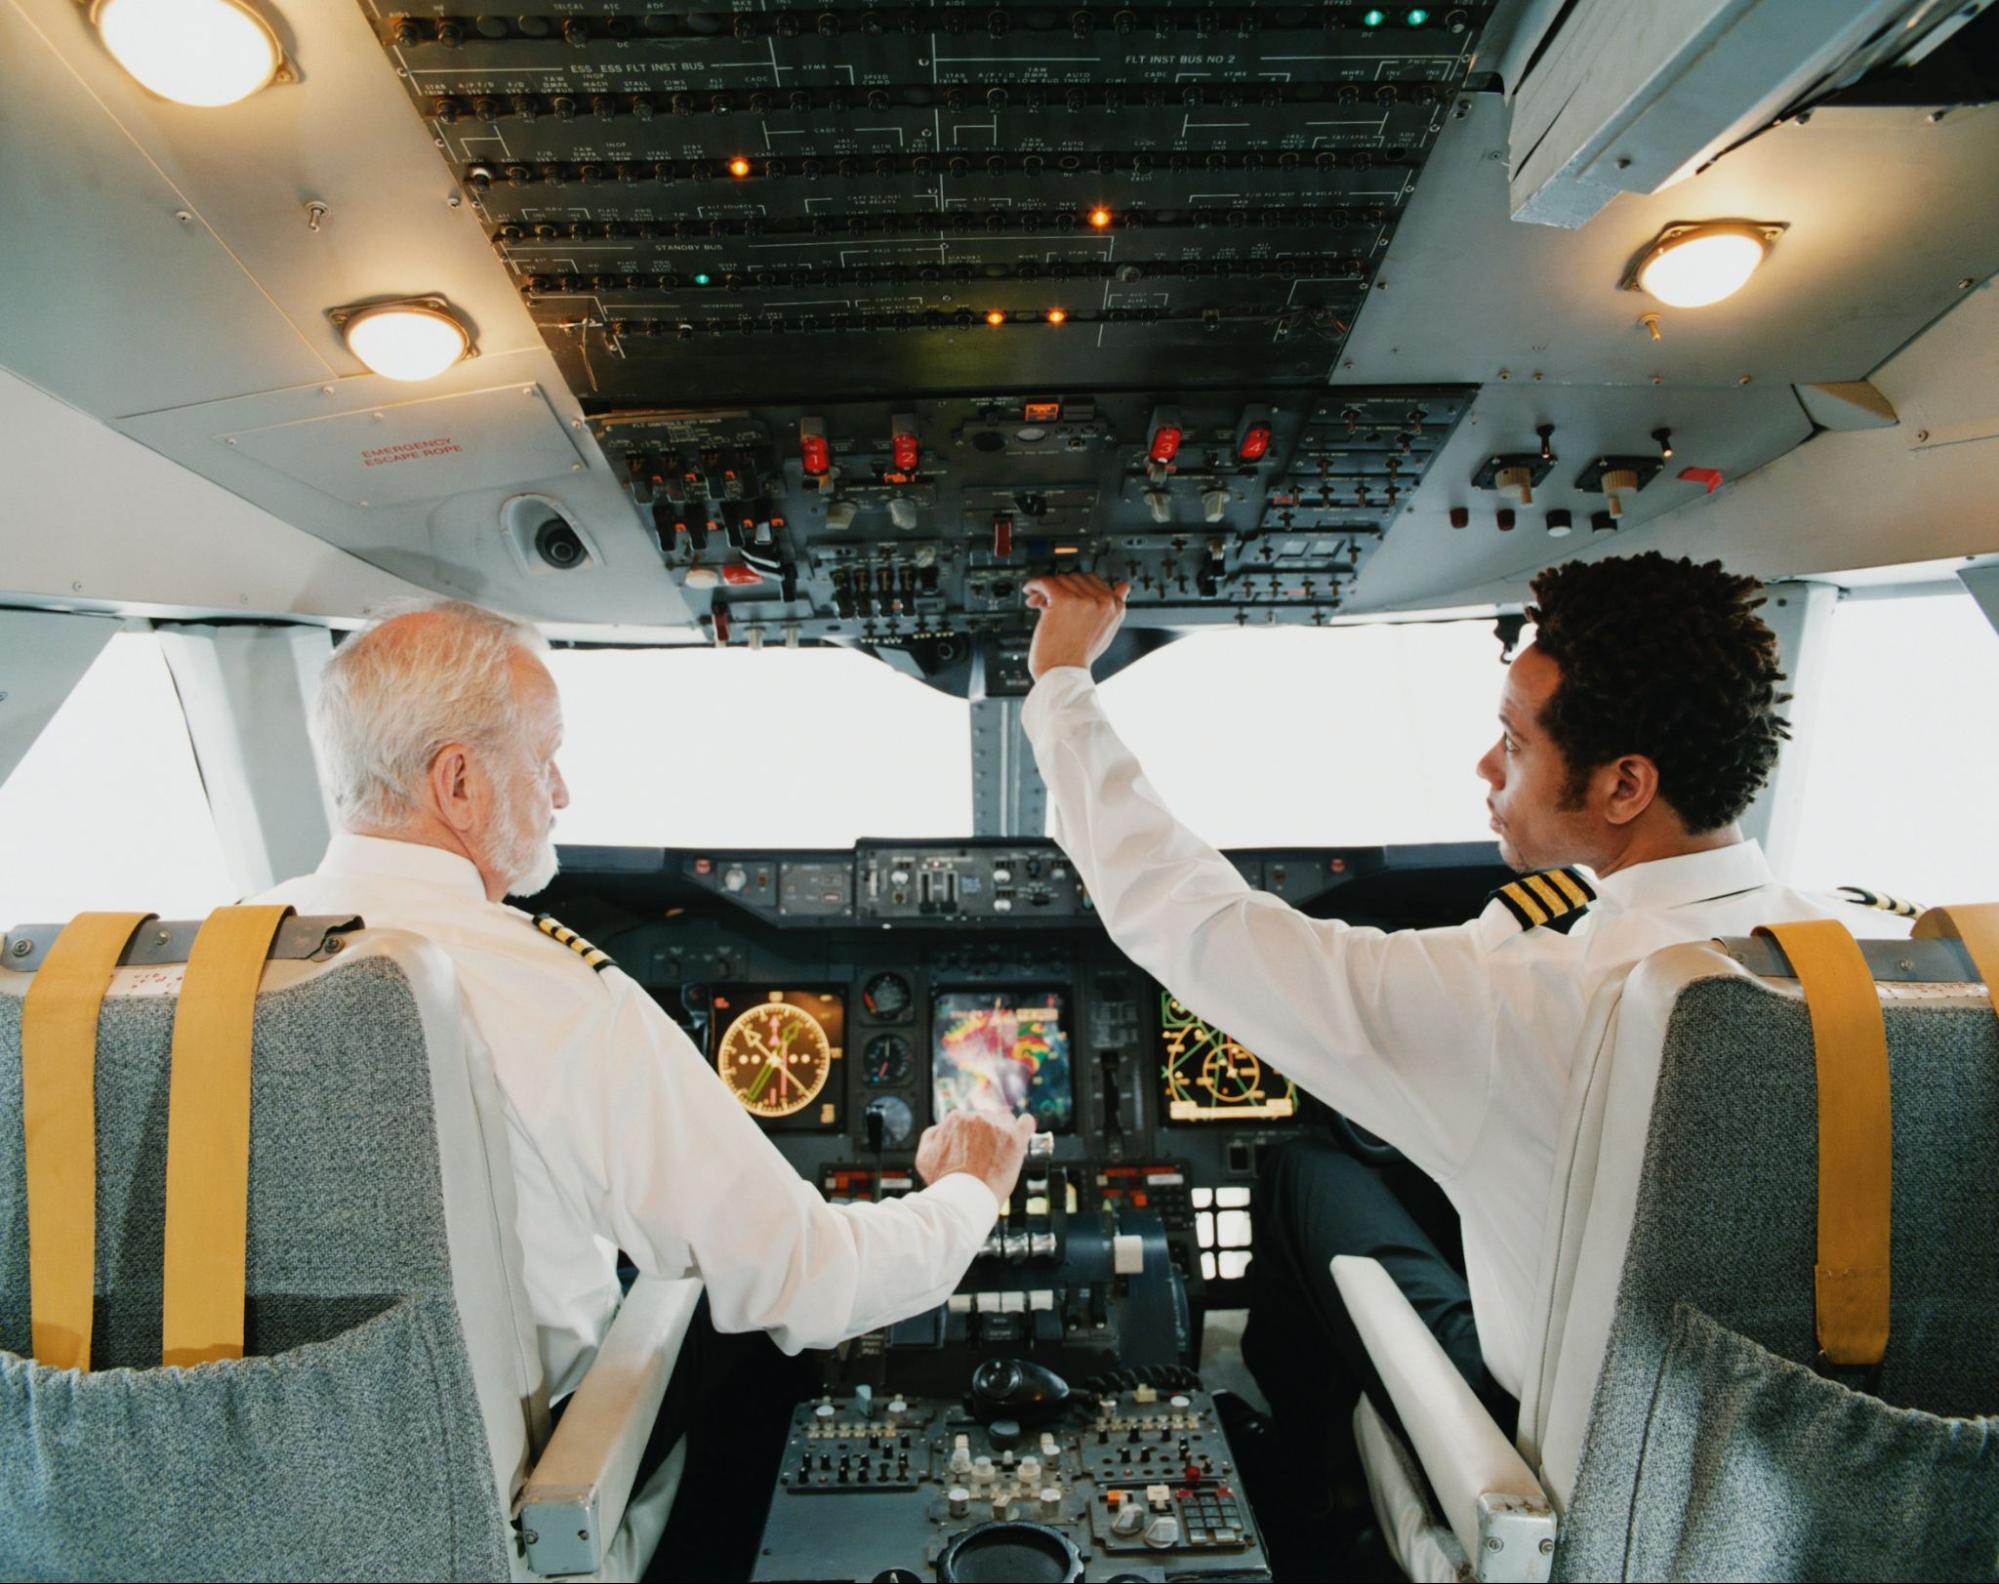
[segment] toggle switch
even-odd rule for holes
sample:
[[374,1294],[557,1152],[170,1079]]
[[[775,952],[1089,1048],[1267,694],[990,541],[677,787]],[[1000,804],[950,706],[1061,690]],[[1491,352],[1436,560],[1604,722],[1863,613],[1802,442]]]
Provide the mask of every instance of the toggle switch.
[[1144,495],[1144,501],[1152,518],[1156,523],[1165,524],[1171,522],[1172,510],[1171,496],[1164,490],[1147,490]]
[[1230,496],[1226,490],[1217,488],[1202,492],[1201,498],[1204,521],[1211,524],[1223,522]]
[[1639,486],[1639,477],[1635,470],[1624,468],[1615,468],[1603,472],[1601,487],[1606,498],[1610,515],[1614,518],[1622,516],[1623,504],[1619,496],[1625,492],[1635,492]]
[[914,529],[918,525],[919,517],[917,502],[905,496],[897,496],[889,501],[889,514],[891,521],[896,528],[906,530]]

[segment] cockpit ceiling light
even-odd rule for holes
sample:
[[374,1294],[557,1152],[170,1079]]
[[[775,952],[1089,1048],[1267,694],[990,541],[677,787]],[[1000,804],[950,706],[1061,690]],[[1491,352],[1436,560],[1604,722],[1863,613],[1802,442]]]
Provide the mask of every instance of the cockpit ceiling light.
[[1741,288],[1763,261],[1782,226],[1748,222],[1726,221],[1668,226],[1635,260],[1624,283],[1628,288],[1640,290],[1673,308],[1705,307],[1725,299]]
[[272,29],[244,0],[95,0],[91,18],[111,56],[142,86],[166,99],[196,107],[218,107],[236,103],[270,84],[285,68],[283,51]]
[[403,302],[364,308],[347,318],[342,328],[350,349],[372,371],[386,378],[414,382],[436,377],[471,353],[470,334],[452,315],[430,304]]

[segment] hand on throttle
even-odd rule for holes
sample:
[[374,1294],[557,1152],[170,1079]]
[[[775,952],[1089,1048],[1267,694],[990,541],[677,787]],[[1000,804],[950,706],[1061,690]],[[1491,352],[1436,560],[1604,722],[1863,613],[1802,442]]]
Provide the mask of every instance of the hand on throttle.
[[1032,1115],[1013,1116],[1005,1113],[960,1111],[950,1113],[923,1133],[917,1147],[916,1168],[923,1181],[933,1184],[952,1172],[967,1172],[982,1181],[1003,1205],[1015,1186],[1035,1124]]

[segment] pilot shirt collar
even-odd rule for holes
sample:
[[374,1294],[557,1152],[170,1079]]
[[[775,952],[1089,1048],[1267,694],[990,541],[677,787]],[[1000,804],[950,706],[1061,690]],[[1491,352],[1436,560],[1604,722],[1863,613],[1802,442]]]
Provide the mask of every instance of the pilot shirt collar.
[[478,902],[487,900],[484,884],[475,865],[461,855],[420,843],[340,832],[332,836],[318,870],[319,874],[363,877],[436,886]]
[[1775,879],[1760,845],[1752,839],[1727,846],[1634,865],[1596,881],[1600,896],[1622,909],[1662,909],[1713,900],[1775,883]]

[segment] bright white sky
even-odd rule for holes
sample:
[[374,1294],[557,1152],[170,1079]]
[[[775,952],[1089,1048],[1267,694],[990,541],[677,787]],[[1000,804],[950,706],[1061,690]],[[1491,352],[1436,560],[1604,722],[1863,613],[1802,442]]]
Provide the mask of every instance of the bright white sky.
[[[971,816],[967,707],[849,651],[563,651],[551,657],[569,719],[562,764],[575,800],[557,828],[563,842],[649,845],[843,847],[864,835],[965,835]],[[1475,761],[1492,740],[1500,669],[1490,622],[1321,629],[1220,630],[1183,639],[1103,685],[1104,705],[1163,796],[1190,825],[1219,845],[1329,844],[1488,839]],[[1829,699],[1815,739],[1792,879],[1812,888],[1858,883],[1927,903],[1999,896],[1999,659],[1999,639],[1965,595],[1909,600],[1847,600],[1835,610],[1823,685]],[[0,925],[60,919],[85,908],[138,907],[185,918],[232,898],[170,677],[153,636],[127,633],[114,639],[0,792]]]

